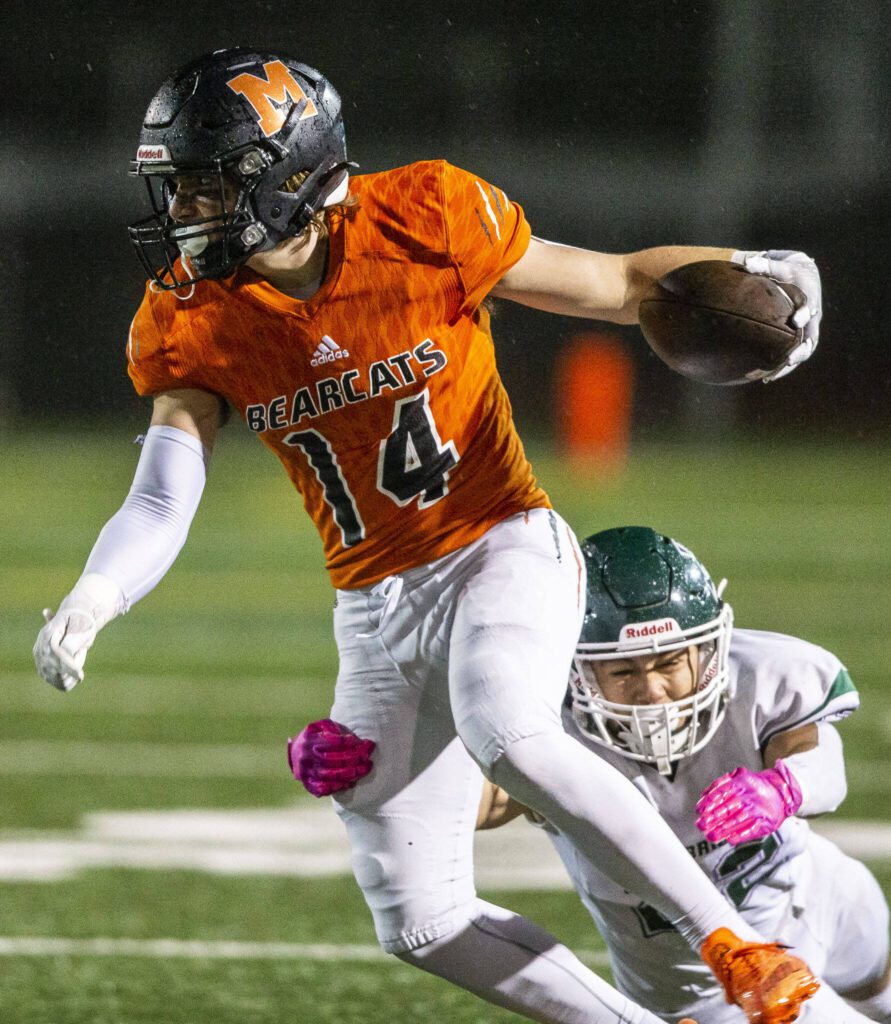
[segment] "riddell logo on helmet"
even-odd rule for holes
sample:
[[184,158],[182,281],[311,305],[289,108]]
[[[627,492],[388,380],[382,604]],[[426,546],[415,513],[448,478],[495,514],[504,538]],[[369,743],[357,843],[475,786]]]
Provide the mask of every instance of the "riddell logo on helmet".
[[136,160],[142,162],[147,161],[170,162],[171,158],[168,148],[162,144],[155,146],[140,146],[137,151]]
[[643,623],[623,626],[620,633],[620,642],[629,640],[648,639],[669,634],[681,634],[679,624],[673,619],[667,618]]

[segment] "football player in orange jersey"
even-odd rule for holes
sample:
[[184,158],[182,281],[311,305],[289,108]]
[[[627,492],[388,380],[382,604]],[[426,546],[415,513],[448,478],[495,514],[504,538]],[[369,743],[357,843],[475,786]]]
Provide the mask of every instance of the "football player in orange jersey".
[[801,288],[807,301],[795,314],[805,336],[777,377],[810,355],[817,341],[821,291],[815,264],[800,252],[745,253],[726,248],[663,247],[625,255],[603,254],[535,240],[520,207],[490,183],[438,160],[350,179],[338,93],[317,71],[284,57],[238,49],[210,53],[170,76],[148,107],[132,171],[148,183],[154,213],[129,229],[151,280],[126,342],[129,370],[138,393],[153,397],[152,417],[130,494],[99,535],[83,574],[38,635],[34,652],[39,674],[62,691],[77,684],[96,632],[155,586],[179,552],[198,504],[224,405],[233,406],[281,461],[320,532],[336,597],[334,628],[341,660],[332,717],[381,744],[374,774],[335,801],[352,843],[354,868],[385,950],[533,1020],[566,1024],[655,1024],[656,1018],[623,998],[534,923],[477,899],[473,884],[472,837],[484,774],[560,828],[616,881],[657,908],[723,974],[750,988],[787,974],[782,1001],[754,1020],[791,1021],[810,986],[805,966],[780,953],[749,955],[760,938],[734,913],[633,784],[562,731],[561,703],[584,608],[584,569],[575,538],[532,476],[498,376],[484,300],[488,294],[568,315],[632,324],[648,284],[675,267],[699,259],[728,259]]

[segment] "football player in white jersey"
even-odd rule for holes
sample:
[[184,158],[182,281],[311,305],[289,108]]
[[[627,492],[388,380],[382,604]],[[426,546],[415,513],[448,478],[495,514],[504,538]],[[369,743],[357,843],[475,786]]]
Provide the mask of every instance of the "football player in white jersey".
[[[759,932],[793,948],[825,982],[802,1012],[801,1021],[840,1024],[869,1020],[891,1024],[891,970],[886,899],[868,869],[810,830],[805,818],[836,810],[847,792],[841,741],[832,723],[856,710],[860,701],[843,664],[828,651],[790,636],[732,627],[732,611],[700,562],[682,545],[645,527],[604,530],[582,544],[588,575],[586,612],[564,714],[565,729],[626,775],[660,813],[722,893]],[[540,819],[606,942],[618,989],[668,1022],[691,1016],[703,1024],[733,1024],[744,1019],[738,1007],[728,1005],[718,982],[678,933],[657,911],[614,883],[562,833]],[[371,769],[370,751],[353,737],[338,738],[335,723],[328,723],[314,759],[305,755],[295,774],[326,789],[346,784]],[[488,786],[481,806],[478,827],[493,828],[526,811],[497,786]]]

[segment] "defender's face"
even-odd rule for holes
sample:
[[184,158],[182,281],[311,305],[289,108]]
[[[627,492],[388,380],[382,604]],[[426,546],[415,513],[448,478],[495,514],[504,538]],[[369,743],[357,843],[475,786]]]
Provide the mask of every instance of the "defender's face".
[[654,655],[644,655],[611,660],[590,662],[599,689],[606,700],[618,704],[637,706],[669,703],[691,696],[695,691],[698,680],[699,668],[698,646],[692,645],[685,648]]

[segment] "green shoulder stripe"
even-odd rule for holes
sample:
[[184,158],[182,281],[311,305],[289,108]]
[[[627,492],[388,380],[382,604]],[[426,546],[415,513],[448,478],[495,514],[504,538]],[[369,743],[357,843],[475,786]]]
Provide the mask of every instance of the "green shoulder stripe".
[[845,668],[841,668],[832,685],[825,701],[822,707],[826,707],[831,702],[847,693],[856,693],[856,689],[852,681],[848,672]]
[[835,678],[824,700],[818,707],[794,722],[785,724],[781,727],[773,730],[760,740],[763,748],[778,733],[787,732],[819,717],[824,710],[833,703],[848,694],[857,694],[856,689],[847,670],[843,666]]

